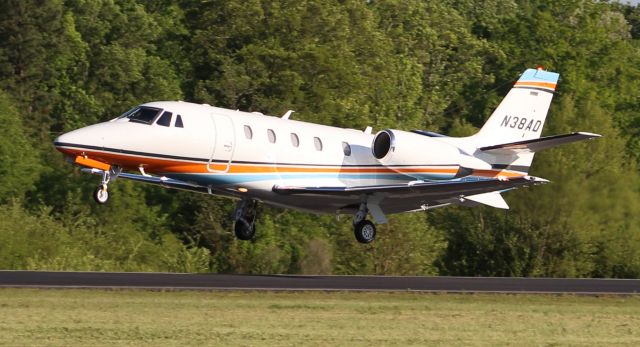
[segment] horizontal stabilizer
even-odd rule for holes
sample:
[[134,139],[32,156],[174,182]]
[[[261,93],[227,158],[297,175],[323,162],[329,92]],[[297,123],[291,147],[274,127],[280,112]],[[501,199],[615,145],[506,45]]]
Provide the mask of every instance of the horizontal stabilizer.
[[601,137],[602,135],[584,132],[578,132],[574,133],[551,136],[528,140],[489,146],[480,148],[481,151],[492,154],[498,154],[505,155],[527,153],[531,153],[556,146],[573,142]]
[[500,193],[501,192],[489,192],[491,193],[486,193],[469,196],[466,196],[464,199],[487,205],[493,207],[503,209],[509,209],[508,205]]

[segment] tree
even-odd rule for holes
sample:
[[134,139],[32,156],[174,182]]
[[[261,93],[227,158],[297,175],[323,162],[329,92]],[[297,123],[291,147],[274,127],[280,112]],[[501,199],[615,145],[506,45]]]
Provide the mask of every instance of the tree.
[[25,193],[32,188],[38,176],[40,165],[37,160],[37,156],[23,126],[22,121],[9,98],[4,92],[0,91],[0,124],[3,124],[0,128],[0,177],[2,177],[2,184],[0,184],[0,204],[14,199],[19,200],[23,198]]
[[[508,213],[482,208],[477,210],[455,209],[438,211],[430,216],[431,222],[444,228],[448,245],[439,267],[446,274],[540,276],[637,276],[637,254],[632,251],[637,243],[635,218],[638,196],[637,167],[628,161],[627,149],[635,142],[623,136],[629,129],[630,111],[636,98],[637,64],[626,64],[637,59],[637,48],[629,42],[628,26],[615,9],[607,4],[587,2],[573,3],[546,3],[519,1],[516,15],[503,17],[501,21],[484,27],[483,34],[504,53],[501,59],[491,63],[497,89],[502,89],[505,81],[514,81],[512,74],[521,72],[524,67],[539,64],[561,73],[559,88],[548,119],[544,134],[560,134],[578,129],[601,133],[605,137],[592,142],[553,149],[536,155],[531,174],[552,179],[553,184],[522,193],[518,191],[505,194],[513,210]],[[485,111],[484,118],[465,109],[467,122],[479,126],[490,113]],[[493,108],[499,99],[490,99],[481,109]],[[470,95],[478,93],[471,89],[462,93]],[[462,128],[463,122],[453,128]]]

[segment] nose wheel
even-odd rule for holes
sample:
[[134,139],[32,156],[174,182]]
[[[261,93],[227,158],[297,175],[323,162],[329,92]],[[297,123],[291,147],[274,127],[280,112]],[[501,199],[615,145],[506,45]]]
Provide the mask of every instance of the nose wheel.
[[104,204],[108,201],[109,197],[109,195],[106,184],[105,184],[98,186],[94,192],[93,195],[94,200],[99,204]]

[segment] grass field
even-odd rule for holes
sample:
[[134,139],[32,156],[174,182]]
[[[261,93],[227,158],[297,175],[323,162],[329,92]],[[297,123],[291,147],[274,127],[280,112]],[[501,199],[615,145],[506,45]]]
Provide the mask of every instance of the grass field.
[[640,345],[640,297],[602,297],[503,295],[470,295],[401,293],[249,292],[177,292],[72,290],[0,289],[0,344],[21,346],[38,345],[75,346],[123,345],[180,346],[212,345],[275,346],[314,346],[339,345],[343,346],[412,345],[534,345],[538,346],[559,345]]

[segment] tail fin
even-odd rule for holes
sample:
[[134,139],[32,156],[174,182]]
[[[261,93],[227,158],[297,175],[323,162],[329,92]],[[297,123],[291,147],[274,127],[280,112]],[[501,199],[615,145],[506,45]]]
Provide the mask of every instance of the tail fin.
[[545,120],[559,76],[559,74],[538,69],[527,69],[495,110],[476,136],[480,140],[487,140],[486,145],[498,143],[506,143],[534,139],[540,137]]
[[[536,139],[540,138],[549,107],[559,78],[559,74],[538,69],[527,69],[495,110],[482,128],[474,137],[478,147],[485,147],[493,145]],[[513,170],[526,174],[532,162],[534,153],[530,152],[518,154],[514,153],[501,155],[479,155],[482,159],[490,163],[497,168]]]

